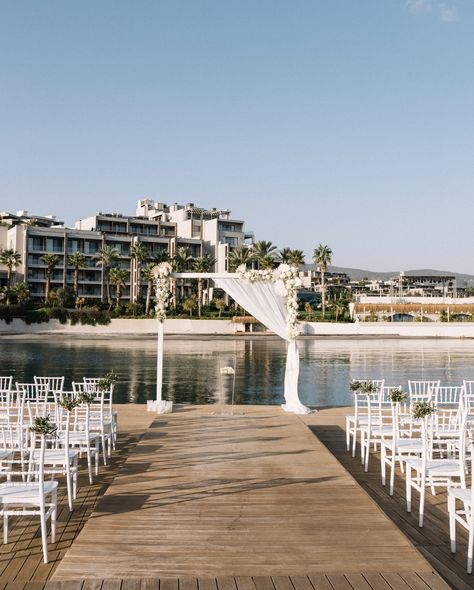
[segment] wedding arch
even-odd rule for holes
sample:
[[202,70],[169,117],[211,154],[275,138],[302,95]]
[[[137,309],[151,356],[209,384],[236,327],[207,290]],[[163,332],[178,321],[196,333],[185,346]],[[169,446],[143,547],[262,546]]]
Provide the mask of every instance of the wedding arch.
[[171,280],[179,278],[196,279],[212,279],[217,288],[222,289],[240,305],[264,325],[287,342],[287,352],[284,385],[284,395],[285,403],[281,406],[285,411],[301,414],[310,413],[309,409],[301,403],[298,393],[299,363],[299,352],[296,338],[299,332],[297,317],[297,287],[301,284],[297,271],[284,263],[275,269],[257,270],[248,270],[243,266],[238,268],[236,273],[173,273],[171,265],[165,262],[154,267],[154,281],[156,296],[156,318],[158,323],[157,338],[157,385],[156,400],[158,405],[162,402],[164,323],[166,319],[166,312],[171,296]]

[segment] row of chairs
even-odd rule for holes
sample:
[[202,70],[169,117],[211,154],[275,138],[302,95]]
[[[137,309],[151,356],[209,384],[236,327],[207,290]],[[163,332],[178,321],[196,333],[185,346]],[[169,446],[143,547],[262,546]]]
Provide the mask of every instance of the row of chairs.
[[[411,513],[413,489],[419,492],[419,527],[423,526],[426,488],[436,495],[436,487],[447,487],[450,528],[451,550],[456,552],[456,522],[469,531],[467,572],[472,574],[474,533],[474,475],[473,470],[474,444],[474,382],[466,381],[459,387],[442,388],[439,381],[412,382],[409,393],[404,394],[400,386],[386,387],[384,381],[370,381],[373,390],[369,393],[354,393],[355,411],[346,417],[347,450],[355,456],[356,440],[360,440],[361,460],[367,472],[369,463],[370,449],[381,449],[381,483],[386,486],[386,473],[390,470],[389,494],[394,495],[395,469],[397,462],[405,479],[407,511]],[[470,470],[471,488],[466,487]]]
[[[69,510],[73,510],[73,503],[76,498],[79,460],[84,454],[87,461],[89,483],[93,483],[93,458],[95,475],[99,473],[99,458],[101,452],[105,466],[116,444],[117,428],[117,412],[112,408],[114,384],[104,385],[94,378],[86,378],[81,382],[73,382],[70,390],[64,390],[64,377],[35,377],[33,383],[14,383],[11,376],[0,378],[0,477],[7,481],[0,484],[0,515],[3,519],[3,542],[8,543],[8,517],[38,515],[40,519],[44,563],[48,561],[46,522],[51,521],[51,539],[54,543],[57,508],[57,476],[65,476]],[[36,435],[34,430],[51,423],[54,424],[54,436]]]

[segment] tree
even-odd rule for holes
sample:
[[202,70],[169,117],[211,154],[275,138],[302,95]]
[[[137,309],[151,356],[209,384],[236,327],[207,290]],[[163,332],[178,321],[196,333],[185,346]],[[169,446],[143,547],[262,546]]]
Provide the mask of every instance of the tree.
[[[75,298],[78,298],[78,288],[79,274],[79,270],[86,267],[86,258],[84,254],[80,252],[75,252],[69,256],[68,260],[68,264],[74,268],[74,272],[73,285]],[[76,305],[77,308],[77,302]]]
[[277,259],[280,263],[285,264],[289,264],[290,261],[289,258],[291,251],[290,247],[286,247],[279,251],[277,255]]
[[276,263],[276,261],[274,257],[269,254],[268,255],[262,256],[259,259],[259,268],[263,270],[266,269],[271,269],[275,267]]
[[52,273],[54,269],[59,263],[59,257],[54,254],[49,253],[44,255],[39,259],[46,265],[45,275],[46,282],[45,287],[45,300],[47,304],[49,301],[49,296],[51,280]]
[[[175,255],[172,262],[174,271],[180,273],[185,272],[189,267],[193,259],[190,248],[185,246],[181,246],[176,249]],[[172,284],[172,288],[174,292],[172,296],[174,303],[175,308],[176,306],[177,292],[176,283],[176,278]],[[182,279],[181,284],[181,301],[184,297],[184,279]]]
[[26,283],[22,282],[21,283],[17,283],[10,289],[15,295],[19,304],[21,305],[25,304],[28,300],[30,296],[30,292]]
[[247,266],[247,264],[251,262],[253,257],[251,249],[245,245],[241,245],[232,249],[229,255],[229,269],[231,272],[235,272],[239,266],[243,265]]
[[301,250],[295,249],[291,249],[288,254],[288,263],[292,266],[297,268],[305,262],[305,256],[303,251]]
[[147,316],[149,315],[154,279],[153,269],[156,264],[150,263],[145,265],[142,270],[142,274],[143,278],[147,281],[147,286],[145,308],[145,315]]
[[196,296],[194,295],[189,297],[183,302],[183,307],[185,311],[189,312],[190,316],[192,317],[193,310],[194,311],[197,307],[197,303]]
[[222,312],[223,311],[224,311],[227,306],[225,300],[221,298],[214,298],[212,303],[213,303],[216,308],[218,309],[219,313],[219,318],[221,318]]
[[[118,249],[110,245],[106,245],[100,249],[94,256],[96,260],[96,266],[101,266],[103,270],[103,278],[105,285],[106,295],[109,306],[111,305],[110,287],[109,274],[112,267],[119,257],[119,253]],[[102,302],[104,299],[103,294],[102,296]]]
[[109,280],[110,284],[114,285],[116,289],[116,306],[119,308],[122,289],[125,288],[127,279],[129,278],[129,272],[126,270],[118,267],[110,268],[109,275]]
[[0,251],[0,263],[7,267],[7,289],[10,289],[12,279],[13,271],[16,267],[20,265],[21,261],[21,257],[20,253],[13,249],[8,249]]
[[138,300],[140,297],[141,275],[141,265],[148,257],[148,251],[144,244],[137,240],[131,245],[130,250],[130,255],[134,262],[136,270],[137,297]]
[[332,260],[332,256],[333,252],[327,245],[320,244],[314,251],[313,256],[313,260],[315,264],[319,265],[321,280],[322,309],[323,317],[325,317],[326,297],[326,293],[325,274],[327,271],[328,267]]
[[[214,258],[207,253],[205,256],[197,258],[193,261],[193,271],[200,273],[206,273],[210,271],[215,262]],[[198,280],[198,316],[201,317],[203,301],[203,279],[200,277]]]
[[[265,268],[262,265],[262,261],[265,261],[264,264],[268,264],[269,258],[275,259],[277,247],[270,241],[261,240],[256,242],[253,247],[253,259],[257,261],[259,268]],[[265,267],[268,268],[268,266]]]

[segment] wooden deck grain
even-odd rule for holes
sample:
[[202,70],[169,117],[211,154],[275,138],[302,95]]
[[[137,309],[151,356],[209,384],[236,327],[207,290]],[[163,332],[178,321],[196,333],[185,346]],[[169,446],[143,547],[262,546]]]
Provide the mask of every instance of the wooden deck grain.
[[210,587],[198,580],[214,579],[218,590],[236,590],[237,579],[249,590],[296,590],[293,577],[301,588],[327,588],[332,590],[371,587],[367,574],[373,574],[379,588],[389,581],[378,574],[396,570],[400,576],[417,572],[431,573],[432,569],[414,546],[340,464],[299,417],[283,413],[280,408],[265,406],[240,407],[233,417],[213,414],[214,408],[193,406],[157,418],[135,448],[54,573],[53,580],[101,579],[105,580],[160,579],[160,590],[195,590],[195,579],[199,590]]

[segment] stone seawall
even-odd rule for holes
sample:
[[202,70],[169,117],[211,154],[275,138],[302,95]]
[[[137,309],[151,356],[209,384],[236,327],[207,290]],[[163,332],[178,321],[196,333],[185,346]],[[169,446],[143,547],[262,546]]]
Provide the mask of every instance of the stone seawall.
[[[474,338],[474,323],[469,322],[449,323],[430,322],[424,323],[413,322],[401,323],[382,322],[339,323],[314,322],[316,323],[302,323],[302,335],[317,337],[322,336],[355,337],[403,337],[426,338],[432,337],[445,338]],[[29,335],[42,334],[108,336],[133,335],[155,335],[157,331],[156,326],[156,321],[151,319],[115,319],[105,326],[95,326],[62,324],[57,320],[51,320],[46,323],[26,325],[22,320],[16,319],[9,324],[0,319],[0,335]],[[188,335],[242,335],[244,327],[242,324],[235,324],[228,320],[216,320],[170,319],[165,321],[165,334]],[[261,332],[252,334],[257,337],[261,337],[271,332]]]

